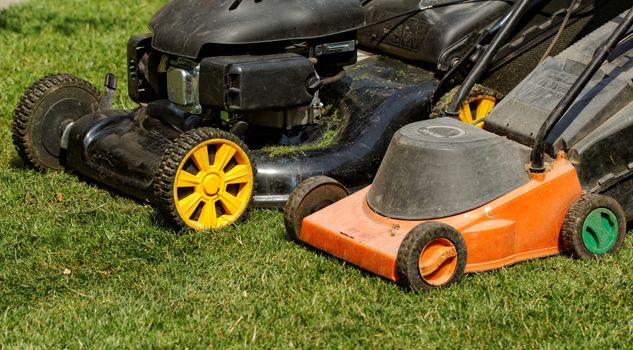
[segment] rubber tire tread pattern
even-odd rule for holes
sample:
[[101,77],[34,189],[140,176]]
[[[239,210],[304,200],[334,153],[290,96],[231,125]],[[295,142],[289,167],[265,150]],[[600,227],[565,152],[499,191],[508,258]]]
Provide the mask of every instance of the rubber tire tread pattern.
[[13,142],[17,152],[21,159],[29,166],[41,172],[52,170],[40,162],[35,154],[32,147],[33,143],[30,137],[28,128],[34,111],[37,107],[40,100],[48,94],[66,86],[72,86],[82,88],[89,92],[95,97],[98,102],[101,99],[100,94],[94,85],[80,78],[70,74],[52,74],[40,79],[31,86],[22,96],[14,112],[13,125],[12,123]]
[[[238,145],[246,154],[251,164],[254,177],[256,173],[254,161],[246,144],[237,136],[231,133],[214,128],[204,127],[185,132],[173,141],[170,146],[166,149],[162,160],[155,176],[153,188],[154,190],[154,202],[165,216],[168,222],[176,228],[181,229],[189,227],[181,218],[176,208],[173,193],[174,180],[181,162],[186,155],[195,147],[202,142],[213,139],[226,139]],[[245,220],[252,205],[253,201],[253,193],[251,193],[251,198],[244,212],[241,216],[235,223]]]
[[561,232],[561,240],[563,252],[572,257],[578,259],[585,259],[596,258],[600,256],[589,252],[585,246],[582,239],[582,228],[587,215],[597,208],[606,208],[612,211],[616,215],[618,223],[618,237],[614,245],[606,254],[614,252],[620,249],[623,245],[626,232],[626,221],[624,212],[620,204],[614,199],[608,196],[597,194],[587,193],[575,202],[569,210],[564,221]]
[[[286,230],[290,238],[295,241],[300,242],[299,237],[301,225],[303,218],[297,218],[297,211],[305,198],[313,191],[319,187],[325,185],[332,185],[337,186],[344,190],[349,196],[349,192],[346,187],[336,180],[326,176],[315,176],[307,179],[300,183],[291,194],[285,205],[284,212],[284,221]],[[297,219],[300,221],[297,223]]]
[[[405,237],[399,249],[396,261],[396,270],[398,278],[398,282],[405,288],[409,288],[416,292],[423,290],[430,290],[438,288],[445,288],[461,280],[464,273],[467,260],[467,249],[466,244],[461,234],[455,229],[449,225],[437,222],[425,222],[414,227]],[[425,282],[420,275],[419,268],[419,258],[423,248],[435,238],[446,238],[454,244],[457,251],[457,264],[455,273],[449,281],[440,286],[434,286]]]

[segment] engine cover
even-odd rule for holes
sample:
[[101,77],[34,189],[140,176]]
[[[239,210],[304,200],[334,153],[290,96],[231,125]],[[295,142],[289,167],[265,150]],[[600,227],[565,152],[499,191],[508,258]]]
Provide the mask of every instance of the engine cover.
[[525,160],[527,151],[518,144],[483,130],[451,118],[438,118],[410,124],[399,130],[393,138],[367,197],[369,206],[378,213],[387,217],[405,220],[427,220],[451,216],[480,207],[512,191],[529,182],[529,177],[525,168]]
[[248,0],[173,0],[160,10],[149,23],[154,35],[152,44],[155,49],[174,55],[196,59],[204,44],[225,44],[229,45],[262,43],[276,41],[311,39],[356,30],[364,25],[364,17],[359,0],[268,0],[264,1]]
[[314,97],[314,90],[310,91],[309,86],[311,79],[317,81],[316,74],[313,66],[307,58],[296,54],[288,53],[275,55],[255,56],[226,56],[212,57],[202,60],[200,67],[200,100],[203,105],[219,108],[235,113],[265,110],[280,110],[300,106],[308,106]]

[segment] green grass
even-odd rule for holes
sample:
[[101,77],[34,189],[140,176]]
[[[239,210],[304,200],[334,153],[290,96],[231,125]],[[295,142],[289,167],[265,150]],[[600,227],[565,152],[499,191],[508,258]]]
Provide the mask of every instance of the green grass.
[[334,143],[338,138],[345,125],[345,122],[339,114],[339,110],[333,110],[333,105],[329,105],[324,108],[324,114],[318,122],[324,128],[324,132],[316,141],[310,142],[295,146],[270,145],[263,148],[266,152],[266,156],[273,158],[281,155],[298,152],[304,152],[326,148]]
[[[145,347],[238,348],[255,346],[265,348],[626,348],[633,344],[633,237],[629,236],[622,251],[598,261],[576,261],[562,256],[528,262],[498,271],[465,276],[461,283],[447,290],[416,295],[340,261],[288,241],[279,211],[255,210],[247,223],[215,233],[175,234],[151,208],[65,174],[39,174],[24,168],[12,147],[10,132],[12,111],[23,91],[35,80],[48,73],[69,72],[100,84],[104,73],[111,70],[124,78],[126,40],[129,35],[145,31],[148,19],[163,1],[36,0],[24,6],[0,12],[0,65],[3,75],[0,81],[0,348],[96,348]],[[131,107],[122,89],[116,104]]]

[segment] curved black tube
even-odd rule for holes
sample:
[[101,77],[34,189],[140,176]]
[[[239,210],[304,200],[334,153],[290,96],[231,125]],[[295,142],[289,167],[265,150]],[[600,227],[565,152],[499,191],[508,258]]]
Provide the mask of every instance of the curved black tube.
[[[302,152],[293,152],[276,157],[271,157],[265,151],[257,151],[254,155],[257,171],[254,201],[256,206],[279,208],[283,207],[289,195],[300,182],[312,176],[325,175],[334,178],[353,191],[370,184],[379,166],[394,133],[401,127],[411,122],[424,119],[428,116],[432,96],[437,86],[436,80],[428,80],[398,91],[386,99],[375,108],[366,109],[358,114],[349,115],[348,123],[336,143],[324,149]],[[371,99],[373,95],[369,93],[363,98]],[[362,100],[354,102],[362,107]]]

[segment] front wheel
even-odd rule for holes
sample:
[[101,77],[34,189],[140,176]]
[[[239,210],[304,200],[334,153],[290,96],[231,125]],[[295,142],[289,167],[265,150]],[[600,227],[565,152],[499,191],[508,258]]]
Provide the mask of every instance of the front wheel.
[[155,196],[160,208],[171,223],[178,227],[187,227],[197,230],[209,230],[222,228],[238,221],[246,212],[252,200],[254,177],[254,168],[250,159],[248,148],[236,135],[212,128],[200,128],[183,133],[166,150],[157,175],[155,191]]
[[465,242],[461,234],[451,226],[437,222],[425,222],[412,229],[407,235],[400,246],[396,262],[397,273],[400,284],[415,291],[443,288],[459,281],[464,274],[467,258],[467,250]]
[[324,176],[315,176],[307,179],[298,185],[289,197],[284,210],[284,216],[285,226],[288,234],[293,240],[298,241],[301,230],[302,222],[304,218],[348,196],[349,192],[341,183],[331,178]]

